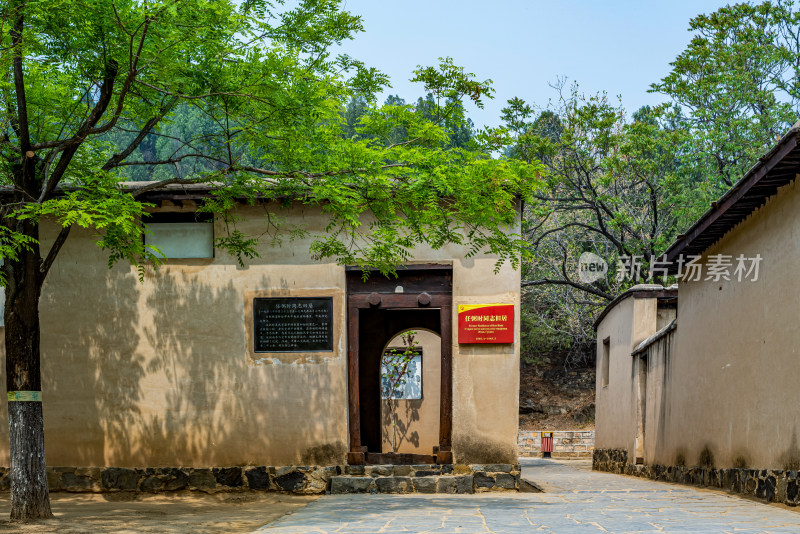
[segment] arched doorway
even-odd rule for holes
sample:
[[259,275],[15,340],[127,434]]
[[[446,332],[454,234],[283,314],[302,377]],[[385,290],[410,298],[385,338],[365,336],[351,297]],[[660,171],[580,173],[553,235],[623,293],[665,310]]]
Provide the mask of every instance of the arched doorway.
[[[393,336],[383,349],[383,362],[381,366],[381,421],[382,453],[419,454],[428,454],[439,446],[441,371],[441,336],[430,330],[419,328],[411,328]],[[399,361],[406,372],[399,380],[395,380],[397,373],[391,373],[391,360]]]

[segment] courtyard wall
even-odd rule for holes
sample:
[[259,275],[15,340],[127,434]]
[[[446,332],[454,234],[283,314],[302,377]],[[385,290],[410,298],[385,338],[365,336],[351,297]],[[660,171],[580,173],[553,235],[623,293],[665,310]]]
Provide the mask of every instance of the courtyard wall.
[[[260,256],[239,267],[236,259],[217,249],[213,258],[168,260],[155,271],[148,268],[141,283],[137,271],[126,263],[107,268],[107,255],[99,249],[91,232],[75,228],[50,271],[41,298],[43,400],[46,452],[48,465],[118,468],[319,465],[343,465],[348,447],[347,362],[345,269],[333,262],[316,260],[309,254],[310,237],[289,238],[289,234],[270,235],[264,208],[285,218],[285,226],[300,225],[314,234],[323,234],[329,219],[317,208],[296,205],[282,210],[274,205],[240,206],[236,227],[246,234],[263,236],[257,249]],[[458,304],[499,302],[515,304],[515,344],[460,346],[453,335],[453,452],[457,463],[516,463],[519,370],[519,272],[504,263],[495,275],[495,256],[466,257],[465,247],[450,246],[437,250],[419,246],[410,263],[445,263],[453,267],[453,325]],[[328,352],[255,354],[251,348],[252,322],[246,310],[253,297],[331,296],[334,304],[334,351]],[[7,413],[0,410],[0,465],[8,465]],[[194,211],[192,202],[162,203],[160,212]],[[58,229],[45,226],[42,241],[47,248]],[[222,237],[229,229],[216,220],[213,233]],[[273,236],[283,238],[281,246],[270,246]]]

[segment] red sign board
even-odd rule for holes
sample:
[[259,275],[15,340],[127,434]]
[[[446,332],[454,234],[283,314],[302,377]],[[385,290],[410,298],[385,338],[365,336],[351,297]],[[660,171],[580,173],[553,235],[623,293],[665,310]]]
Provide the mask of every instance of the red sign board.
[[514,304],[479,304],[477,305],[458,305],[458,342],[468,344],[491,343],[514,343]]

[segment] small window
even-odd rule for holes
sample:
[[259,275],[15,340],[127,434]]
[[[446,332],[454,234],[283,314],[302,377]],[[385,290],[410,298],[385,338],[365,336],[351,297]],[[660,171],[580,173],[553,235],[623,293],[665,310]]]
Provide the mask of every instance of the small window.
[[603,339],[603,344],[601,360],[601,386],[604,387],[608,385],[609,381],[609,373],[610,351],[610,336]]
[[405,347],[393,347],[385,350],[381,363],[381,399],[422,399],[422,348],[415,348],[413,354],[404,357]]
[[149,232],[145,236],[145,244],[158,250],[157,255],[166,259],[214,258],[214,243],[213,220],[210,214],[180,213],[156,213],[145,219]]

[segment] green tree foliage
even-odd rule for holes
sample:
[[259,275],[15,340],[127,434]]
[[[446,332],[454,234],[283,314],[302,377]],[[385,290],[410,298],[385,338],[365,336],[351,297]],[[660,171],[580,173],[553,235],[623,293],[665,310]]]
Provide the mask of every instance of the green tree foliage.
[[[317,257],[393,272],[420,242],[439,248],[450,243],[464,244],[474,254],[489,251],[517,265],[523,242],[514,232],[518,198],[529,199],[538,182],[539,166],[518,160],[494,160],[481,150],[455,144],[447,121],[460,117],[462,100],[478,105],[492,92],[488,81],[478,80],[446,58],[434,67],[420,67],[412,78],[433,96],[432,120],[403,103],[374,106],[374,96],[387,82],[386,76],[350,57],[332,55],[329,48],[362,30],[361,19],[342,10],[339,0],[300,0],[284,7],[281,2],[209,0],[13,0],[0,6],[0,128],[0,180],[5,187],[0,205],[0,247],[6,291],[5,332],[8,391],[41,391],[38,304],[44,279],[75,224],[96,231],[99,245],[109,251],[109,263],[126,260],[140,267],[156,258],[143,244],[148,206],[139,199],[143,193],[176,184],[207,183],[214,195],[202,208],[227,221],[230,232],[214,243],[242,261],[257,254],[255,238],[237,231],[234,210],[238,198],[259,201],[276,210],[285,199],[319,206],[331,218],[325,234],[314,236],[311,252]],[[49,517],[41,402],[10,402],[12,518]],[[39,247],[40,223],[46,219],[62,229],[46,250]],[[122,188],[119,181],[153,179]]]
[[357,128],[360,118],[365,115],[369,107],[369,103],[365,97],[360,95],[355,95],[347,102],[344,114],[344,123],[342,127],[342,132],[345,137],[350,138],[357,136]]
[[[526,212],[526,231],[534,256],[525,268],[524,285],[534,289],[524,293],[529,321],[527,349],[535,351],[569,347],[592,340],[591,321],[597,311],[631,283],[614,280],[616,261],[622,256],[640,256],[644,274],[675,237],[708,209],[709,203],[735,184],[800,116],[800,14],[794,0],[771,0],[758,3],[738,3],[693,18],[688,25],[693,37],[686,49],[671,63],[671,72],[651,88],[669,99],[663,106],[641,108],[628,119],[621,107],[611,105],[603,95],[584,99],[575,91],[560,97],[558,107],[535,114],[535,107],[513,98],[503,113],[506,130],[514,141],[505,154],[526,161],[542,161],[548,172],[545,189],[536,196],[540,202]],[[587,250],[609,261],[610,275],[589,284],[579,281],[575,261]]]
[[797,119],[800,111],[800,40],[797,29],[800,24],[800,15],[793,0],[778,0],[752,4],[736,4],[724,7],[708,15],[699,15],[690,21],[689,30],[695,33],[688,47],[671,63],[672,71],[660,82],[653,84],[652,90],[668,96],[674,105],[672,121],[691,134],[683,150],[683,162],[687,175],[692,177],[695,185],[706,190],[705,201],[718,195],[737,181],[775,142]]
[[[677,232],[682,202],[682,182],[675,155],[686,140],[684,132],[664,128],[664,108],[639,110],[629,122],[623,109],[610,103],[605,95],[585,97],[574,88],[561,93],[559,108],[542,112],[535,117],[533,108],[517,97],[502,112],[508,128],[516,140],[508,152],[513,156],[531,161],[541,160],[547,171],[544,187],[534,195],[537,201],[526,210],[524,231],[532,253],[524,267],[525,313],[532,316],[526,335],[526,350],[574,349],[573,357],[580,358],[585,345],[593,340],[591,321],[594,312],[635,281],[617,279],[619,258],[634,256],[641,258],[643,279],[648,279],[648,270]],[[579,278],[578,259],[583,252],[592,252],[609,262],[609,272],[599,280],[588,282]]]
[[[205,149],[205,143],[218,136],[219,123],[202,108],[191,103],[180,103],[152,129],[126,159],[125,164],[117,168],[115,175],[119,180],[138,181],[162,180],[176,176],[191,176],[216,172],[224,168],[224,164],[207,157],[198,155],[200,148]],[[106,141],[114,152],[121,152],[134,141],[139,132],[135,126],[129,127],[114,128],[102,137],[102,141]],[[237,143],[232,143],[233,159],[253,163],[250,148]],[[158,162],[174,160],[172,165],[159,164]]]
[[[466,116],[463,104],[460,100],[451,98],[442,106],[437,103],[432,94],[428,93],[425,98],[420,97],[414,105],[407,105],[405,100],[397,95],[389,95],[384,102],[384,106],[402,108],[412,111],[422,119],[442,127],[447,134],[448,138],[444,144],[444,148],[460,148],[469,149],[478,147],[472,142],[473,138],[474,122]],[[344,113],[345,123],[343,127],[344,135],[350,137],[354,136],[364,138],[368,133],[358,131],[359,121],[368,113],[369,108],[363,96],[354,96],[347,104]],[[397,125],[393,131],[385,138],[390,144],[407,138],[408,133],[404,125]]]

